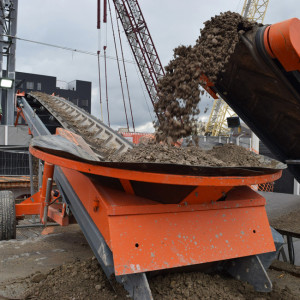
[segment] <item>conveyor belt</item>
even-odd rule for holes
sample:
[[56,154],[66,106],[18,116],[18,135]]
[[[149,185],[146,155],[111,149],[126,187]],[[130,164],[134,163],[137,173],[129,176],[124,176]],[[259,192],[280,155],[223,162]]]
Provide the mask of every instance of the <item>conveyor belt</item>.
[[218,92],[222,97],[246,123],[280,161],[288,164],[289,169],[300,183],[300,180],[300,81],[300,74],[298,71],[290,72],[286,72],[277,60],[272,60],[267,54],[264,48],[263,37],[265,27],[260,27],[255,30],[247,33],[242,37],[242,41],[237,46],[235,52],[230,59],[225,71],[220,77],[215,85],[215,92]]
[[62,127],[78,134],[82,136],[98,156],[100,160],[104,160],[106,155],[113,153],[120,153],[125,152],[132,147],[131,143],[106,125],[75,105],[71,102],[62,98],[39,93],[31,93],[33,94],[28,94],[23,98],[18,98],[18,105],[22,106],[26,119],[31,119],[33,128],[32,132],[34,136],[39,135],[46,135],[49,133],[43,132],[38,132],[37,128],[40,127],[33,123],[43,123],[52,135],[54,134],[57,127]]

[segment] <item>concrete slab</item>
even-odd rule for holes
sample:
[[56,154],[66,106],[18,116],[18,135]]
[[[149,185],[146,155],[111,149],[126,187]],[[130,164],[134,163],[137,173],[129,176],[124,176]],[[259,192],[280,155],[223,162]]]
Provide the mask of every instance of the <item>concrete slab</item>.
[[76,224],[65,227],[48,227],[42,231],[38,235],[34,232],[33,236],[26,239],[21,238],[20,240],[0,241],[0,283],[10,279],[14,279],[17,277],[24,277],[29,275],[38,271],[45,272],[53,268],[61,265],[65,263],[71,262],[77,259],[86,259],[92,256],[93,254],[82,232],[77,224]]
[[266,209],[269,220],[271,222],[276,219],[284,215],[286,215],[296,210],[300,210],[300,196],[298,195],[285,194],[281,193],[263,192],[259,192],[266,200]]
[[[259,192],[266,200],[266,209],[270,224],[270,225],[284,234],[289,234],[293,237],[293,241],[295,256],[295,265],[300,267],[300,239],[295,237],[300,237],[300,196],[298,195],[285,194],[281,193]],[[288,258],[288,254],[287,245],[284,245],[284,250]]]

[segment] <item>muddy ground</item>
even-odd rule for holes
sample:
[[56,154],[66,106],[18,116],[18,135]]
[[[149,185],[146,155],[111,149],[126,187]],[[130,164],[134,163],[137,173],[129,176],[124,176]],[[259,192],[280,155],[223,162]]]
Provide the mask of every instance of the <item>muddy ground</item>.
[[[300,279],[288,273],[281,271],[270,270],[269,274],[274,283],[273,291],[267,294],[255,292],[251,286],[226,276],[218,274],[210,275],[199,272],[185,273],[177,273],[149,278],[150,287],[154,298],[158,300],[163,299],[167,300],[184,299],[252,299],[258,300],[269,299],[299,299],[300,295],[300,291],[299,287]],[[22,295],[15,295],[22,299],[45,299],[43,300],[62,299],[128,299],[126,293],[121,286],[116,287],[116,292],[111,286],[104,273],[99,266],[95,257],[82,261],[78,260],[71,263],[60,266],[43,273],[37,272],[18,281],[25,283]],[[9,285],[13,285],[13,280]]]
[[[123,289],[117,286],[115,292],[99,266],[77,224],[65,228],[57,227],[50,228],[48,234],[25,241],[0,241],[0,299],[40,299],[44,300],[61,299],[93,299],[128,299]],[[300,268],[290,266],[286,267],[286,263],[277,263],[268,273],[274,284],[273,292],[267,294],[255,292],[251,286],[231,278],[223,274],[208,275],[200,272],[178,273],[150,276],[149,283],[155,300],[192,299],[254,299],[258,300],[269,299],[300,299]]]

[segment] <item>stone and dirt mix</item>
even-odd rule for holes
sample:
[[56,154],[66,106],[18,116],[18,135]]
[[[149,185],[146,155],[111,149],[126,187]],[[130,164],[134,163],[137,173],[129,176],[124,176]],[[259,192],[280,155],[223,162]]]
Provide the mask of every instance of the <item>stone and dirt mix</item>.
[[[255,292],[252,286],[246,283],[243,283],[223,274],[207,274],[199,272],[179,273],[173,273],[150,277],[149,282],[154,300],[185,300],[189,299],[193,300],[204,299],[254,300],[295,300],[300,298],[300,290],[299,286],[297,287],[298,280],[289,274],[282,272],[271,270],[270,275],[276,279],[283,278],[291,281],[292,285],[286,285],[275,282],[272,293],[263,293]],[[71,300],[104,300],[116,299],[121,300],[130,299],[120,284],[113,283],[113,288],[98,263],[95,257],[91,258],[83,261],[78,260],[73,263],[65,264],[59,267],[52,269],[46,273],[37,272],[24,279],[27,283],[27,289],[19,299],[23,299],[50,300],[54,299]]]

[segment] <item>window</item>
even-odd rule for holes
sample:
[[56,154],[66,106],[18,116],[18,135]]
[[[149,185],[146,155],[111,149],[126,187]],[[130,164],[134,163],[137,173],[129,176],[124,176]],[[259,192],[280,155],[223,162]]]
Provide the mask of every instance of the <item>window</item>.
[[34,82],[26,82],[26,89],[34,89]]
[[81,101],[81,106],[83,106],[87,107],[88,105],[88,100],[81,100],[80,103]]
[[40,91],[41,91],[42,87],[42,84],[41,83],[37,83],[37,90]]

